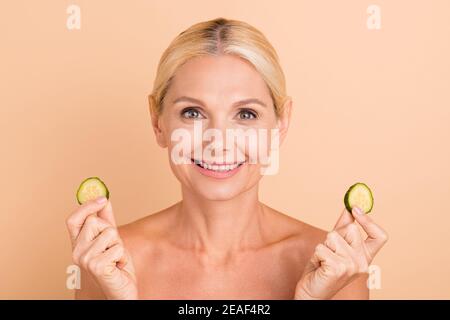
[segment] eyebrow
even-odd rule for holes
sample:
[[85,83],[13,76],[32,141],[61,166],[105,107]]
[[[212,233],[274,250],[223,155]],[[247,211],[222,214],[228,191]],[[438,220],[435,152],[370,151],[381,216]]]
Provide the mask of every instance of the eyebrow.
[[[254,104],[258,104],[264,107],[268,107],[265,103],[258,99],[254,98],[250,98],[242,100],[233,103],[233,107],[241,106],[242,105],[254,103]],[[201,100],[186,96],[182,96],[176,99],[171,103],[175,104],[176,103],[185,101],[195,103],[203,106],[205,105]]]

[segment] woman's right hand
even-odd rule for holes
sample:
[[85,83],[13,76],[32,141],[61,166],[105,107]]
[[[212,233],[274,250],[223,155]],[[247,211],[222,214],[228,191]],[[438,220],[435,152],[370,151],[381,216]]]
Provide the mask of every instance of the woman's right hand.
[[90,201],[82,205],[67,218],[66,222],[72,242],[72,256],[74,263],[92,276],[97,283],[107,299],[138,299],[137,283],[134,268],[131,257],[125,248],[119,234],[115,221],[110,201],[104,197]]

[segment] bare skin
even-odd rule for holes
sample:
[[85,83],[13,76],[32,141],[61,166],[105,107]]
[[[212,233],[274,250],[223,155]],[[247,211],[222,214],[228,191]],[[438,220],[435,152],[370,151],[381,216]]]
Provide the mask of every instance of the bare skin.
[[[327,232],[281,213],[261,203],[261,214],[254,226],[255,236],[246,243],[227,253],[218,249],[202,246],[202,240],[189,235],[184,220],[179,218],[182,214],[182,205],[180,202],[164,210],[118,228],[121,237],[132,258],[135,267],[139,294],[139,299],[293,299],[297,283],[317,244],[325,240]],[[367,275],[361,275],[333,296],[333,299],[369,299],[369,293],[366,285]],[[82,290],[77,290],[76,299],[103,299],[107,298],[91,276],[83,270],[82,277]]]
[[[368,299],[367,276],[368,265],[387,240],[387,235],[372,219],[355,208],[351,213],[344,210],[336,218],[335,228],[329,231],[322,230],[277,211],[261,203],[257,194],[260,178],[260,164],[250,164],[247,148],[238,149],[246,156],[236,175],[221,179],[208,176],[190,158],[188,164],[175,164],[170,157],[171,169],[181,184],[182,200],[166,209],[120,227],[116,225],[111,203],[105,199],[97,199],[79,207],[67,219],[73,250],[73,261],[82,268],[81,289],[76,292],[76,299],[350,299]],[[292,101],[287,100],[281,114],[277,116],[272,105],[272,100],[266,84],[258,72],[247,63],[234,56],[196,57],[180,67],[170,85],[161,115],[151,110],[151,119],[157,142],[162,147],[168,149],[169,155],[175,147],[170,134],[179,127],[193,133],[194,121],[201,121],[205,128],[214,128],[222,131],[228,128],[279,128],[281,144],[284,140],[289,126]],[[248,103],[243,107],[238,102],[250,97],[258,99],[262,104]],[[188,101],[178,99],[187,96],[196,98]],[[361,226],[364,232],[360,232],[357,225]],[[199,146],[194,144],[192,151]]]

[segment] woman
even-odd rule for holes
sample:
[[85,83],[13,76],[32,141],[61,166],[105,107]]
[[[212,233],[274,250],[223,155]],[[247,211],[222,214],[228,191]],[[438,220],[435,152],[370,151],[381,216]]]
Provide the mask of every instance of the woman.
[[[182,200],[168,208],[121,227],[116,226],[110,200],[100,198],[80,206],[66,221],[72,241],[74,262],[81,267],[81,289],[75,294],[78,299],[350,299],[368,299],[367,269],[375,255],[387,240],[387,234],[357,207],[350,213],[344,209],[333,231],[327,232],[290,217],[261,203],[258,197],[258,185],[262,175],[262,162],[251,162],[249,143],[218,146],[208,159],[197,149],[204,147],[209,140],[183,145],[182,150],[190,149],[188,155],[181,155],[185,162],[174,161],[180,147],[173,134],[182,130],[195,137],[196,125],[201,124],[201,132],[214,128],[216,133],[235,129],[244,131],[251,129],[276,130],[280,144],[285,138],[289,124],[292,100],[286,95],[284,77],[275,51],[261,32],[243,22],[220,18],[194,25],[179,35],[164,53],[159,64],[152,94],[149,96],[151,120],[158,144],[169,151],[171,168],[181,185]],[[219,153],[230,153],[235,146],[241,160],[223,160]],[[267,146],[277,141],[267,138]],[[358,223],[367,235],[360,233]]]

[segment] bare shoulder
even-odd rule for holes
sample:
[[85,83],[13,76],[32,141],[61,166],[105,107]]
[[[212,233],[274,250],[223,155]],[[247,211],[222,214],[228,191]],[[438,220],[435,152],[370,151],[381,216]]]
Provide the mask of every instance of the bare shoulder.
[[324,241],[328,232],[322,229],[288,215],[265,205],[265,209],[268,214],[272,216],[271,230],[276,233],[286,247],[301,251],[308,255],[312,253],[316,245]]
[[133,253],[137,254],[144,253],[149,253],[154,248],[156,244],[160,245],[164,240],[168,230],[170,230],[170,226],[173,221],[173,215],[174,209],[177,204],[176,204],[157,212],[151,214],[127,224],[119,226],[118,230],[126,248]]
[[276,241],[269,247],[273,250],[269,251],[272,256],[276,256],[278,260],[284,265],[284,273],[289,279],[290,283],[297,283],[303,273],[304,268],[314,253],[315,247],[326,239],[327,231],[295,218],[269,207],[265,206],[265,211],[270,222],[267,227],[268,229],[265,233],[270,232]]

